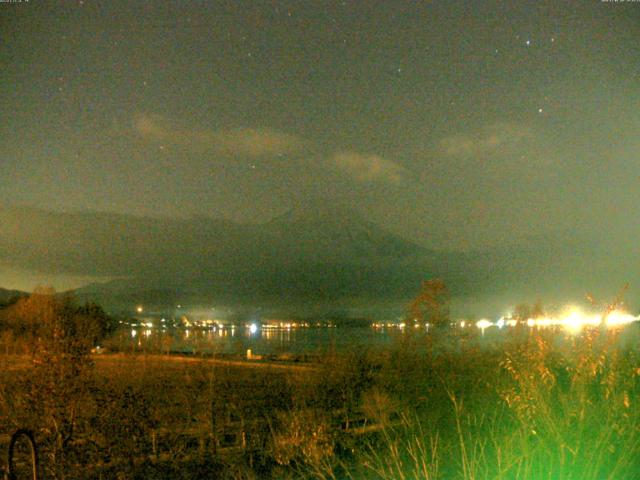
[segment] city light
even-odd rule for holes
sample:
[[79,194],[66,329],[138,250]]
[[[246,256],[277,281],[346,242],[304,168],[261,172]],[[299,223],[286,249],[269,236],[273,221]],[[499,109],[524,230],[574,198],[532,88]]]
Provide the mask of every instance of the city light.
[[494,323],[486,319],[482,319],[478,321],[477,320],[476,325],[477,327],[483,330],[489,327],[494,326]]
[[[565,313],[555,316],[548,316],[536,318],[529,318],[523,323],[532,328],[561,327],[571,333],[576,333],[581,331],[585,327],[595,327],[599,326],[614,327],[626,325],[640,320],[640,316],[634,316],[626,312],[619,310],[615,310],[607,314],[589,313],[585,313],[578,308],[572,306],[564,310]],[[520,322],[512,318],[506,318],[502,317],[495,322],[485,319],[479,320],[475,325],[482,330],[494,326],[501,328],[505,326],[514,327]]]
[[[562,328],[571,333],[577,333],[586,327],[596,327],[600,326],[610,328],[620,327],[640,320],[640,315],[635,316],[621,310],[614,310],[608,313],[587,313],[575,306],[567,306],[557,315],[523,319],[516,319],[510,314],[504,315],[494,321],[487,318],[483,318],[474,322],[464,319],[457,320],[450,325],[457,326],[463,329],[468,326],[473,325],[484,332],[487,328],[494,327],[501,329],[508,327],[512,328],[521,325],[533,328],[546,328],[557,327]],[[390,321],[371,322],[372,327],[376,329],[395,328],[403,330],[406,325],[404,322]],[[415,328],[422,327],[421,323],[414,323]],[[423,326],[429,327],[428,323]]]

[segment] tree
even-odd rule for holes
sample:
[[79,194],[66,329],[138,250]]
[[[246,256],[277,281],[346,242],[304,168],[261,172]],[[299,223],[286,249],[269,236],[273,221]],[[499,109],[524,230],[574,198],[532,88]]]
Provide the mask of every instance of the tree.
[[439,328],[445,327],[449,322],[450,318],[449,308],[450,304],[450,294],[448,289],[442,279],[437,278],[428,280],[422,282],[421,289],[419,293],[410,305],[409,310],[411,318],[414,322],[422,322],[427,321],[432,327]]
[[531,309],[531,318],[532,318],[536,319],[545,317],[545,312],[541,301],[538,299],[533,305]]
[[514,319],[521,323],[527,322],[532,316],[532,310],[528,303],[521,303],[516,305],[514,309],[513,315]]
[[101,308],[93,304],[77,306],[70,295],[57,295],[52,288],[38,288],[30,296],[21,299],[8,309],[5,325],[23,338],[32,357],[32,370],[24,382],[24,398],[16,400],[12,415],[17,426],[25,426],[38,432],[51,468],[49,473],[56,478],[64,478],[65,455],[76,430],[78,414],[89,399],[92,367],[91,349],[109,331],[109,319]]
[[35,362],[42,360],[48,355],[86,356],[97,343],[113,331],[114,323],[101,307],[93,303],[78,306],[71,295],[57,295],[53,288],[39,287],[30,296],[21,298],[3,312],[4,328],[12,330],[15,335],[26,339]]

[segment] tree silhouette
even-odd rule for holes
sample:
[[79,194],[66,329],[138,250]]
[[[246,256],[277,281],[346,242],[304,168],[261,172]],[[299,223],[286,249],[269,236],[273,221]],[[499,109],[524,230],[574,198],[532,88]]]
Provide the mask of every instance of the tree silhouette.
[[450,294],[446,285],[442,279],[437,278],[428,280],[422,282],[420,291],[410,305],[409,312],[411,319],[415,322],[429,322],[430,325],[436,328],[441,328],[445,326],[449,323],[450,316],[449,312],[450,300]]
[[23,406],[12,411],[16,425],[28,427],[38,433],[44,448],[50,476],[63,479],[68,448],[76,432],[80,413],[89,401],[92,369],[91,349],[108,331],[109,319],[101,308],[95,305],[77,306],[70,295],[57,295],[52,288],[38,288],[28,297],[22,298],[8,309],[6,325],[25,341],[32,358],[32,368],[24,386],[25,396],[15,404]]

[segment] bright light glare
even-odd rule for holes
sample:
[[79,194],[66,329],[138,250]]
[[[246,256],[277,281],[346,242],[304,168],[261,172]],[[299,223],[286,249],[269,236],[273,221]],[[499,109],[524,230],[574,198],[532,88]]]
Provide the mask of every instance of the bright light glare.
[[625,325],[640,320],[640,315],[635,317],[627,313],[618,310],[614,310],[613,312],[609,313],[606,317],[605,321],[607,326],[612,326]]
[[249,329],[252,334],[256,333],[258,328],[256,324],[251,324]]
[[482,319],[475,323],[478,328],[485,330],[484,329],[494,325],[492,322],[486,319]]
[[561,324],[570,332],[576,332],[580,330],[587,322],[586,317],[576,310],[573,310],[569,315],[564,318],[560,320]]
[[[595,313],[588,313],[582,312],[579,308],[571,306],[567,308],[563,314],[556,316],[552,316],[537,318],[530,318],[526,320],[526,325],[530,327],[537,327],[541,328],[558,326],[564,328],[569,332],[574,333],[579,333],[585,326],[592,327],[600,326],[613,327],[626,325],[640,320],[640,315],[634,316],[626,312],[619,310],[615,310],[606,315]],[[501,328],[505,326],[515,327],[519,322],[512,318],[501,317],[495,323],[487,319],[482,319],[476,322],[476,327],[483,330],[489,327],[494,326]],[[461,321],[461,326],[464,326],[464,321]]]
[[592,327],[603,325],[610,327],[624,325],[640,320],[640,316],[634,316],[622,311],[616,310],[610,313],[604,317],[599,314],[589,314],[583,313],[579,310],[574,308],[566,315],[559,318],[549,318],[529,319],[527,323],[531,326],[545,327],[552,326],[561,326],[572,332],[577,332],[587,325]]

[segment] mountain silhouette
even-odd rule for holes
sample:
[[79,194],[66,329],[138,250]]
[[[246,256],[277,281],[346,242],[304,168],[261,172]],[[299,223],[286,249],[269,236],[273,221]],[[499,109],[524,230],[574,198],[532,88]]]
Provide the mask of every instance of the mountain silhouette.
[[349,299],[367,299],[410,296],[435,260],[435,253],[386,230],[363,218],[357,211],[340,207],[319,207],[315,208],[296,208],[261,225],[249,225],[213,223],[205,218],[185,223],[181,228],[190,232],[184,249],[180,249],[164,262],[160,259],[154,262],[155,266],[137,274],[102,284],[94,284],[78,290],[77,295],[93,298],[108,304],[134,302],[141,298],[151,302],[171,303],[187,298],[200,302],[207,302],[214,298],[230,303],[256,302],[270,304],[290,304],[329,303]]

